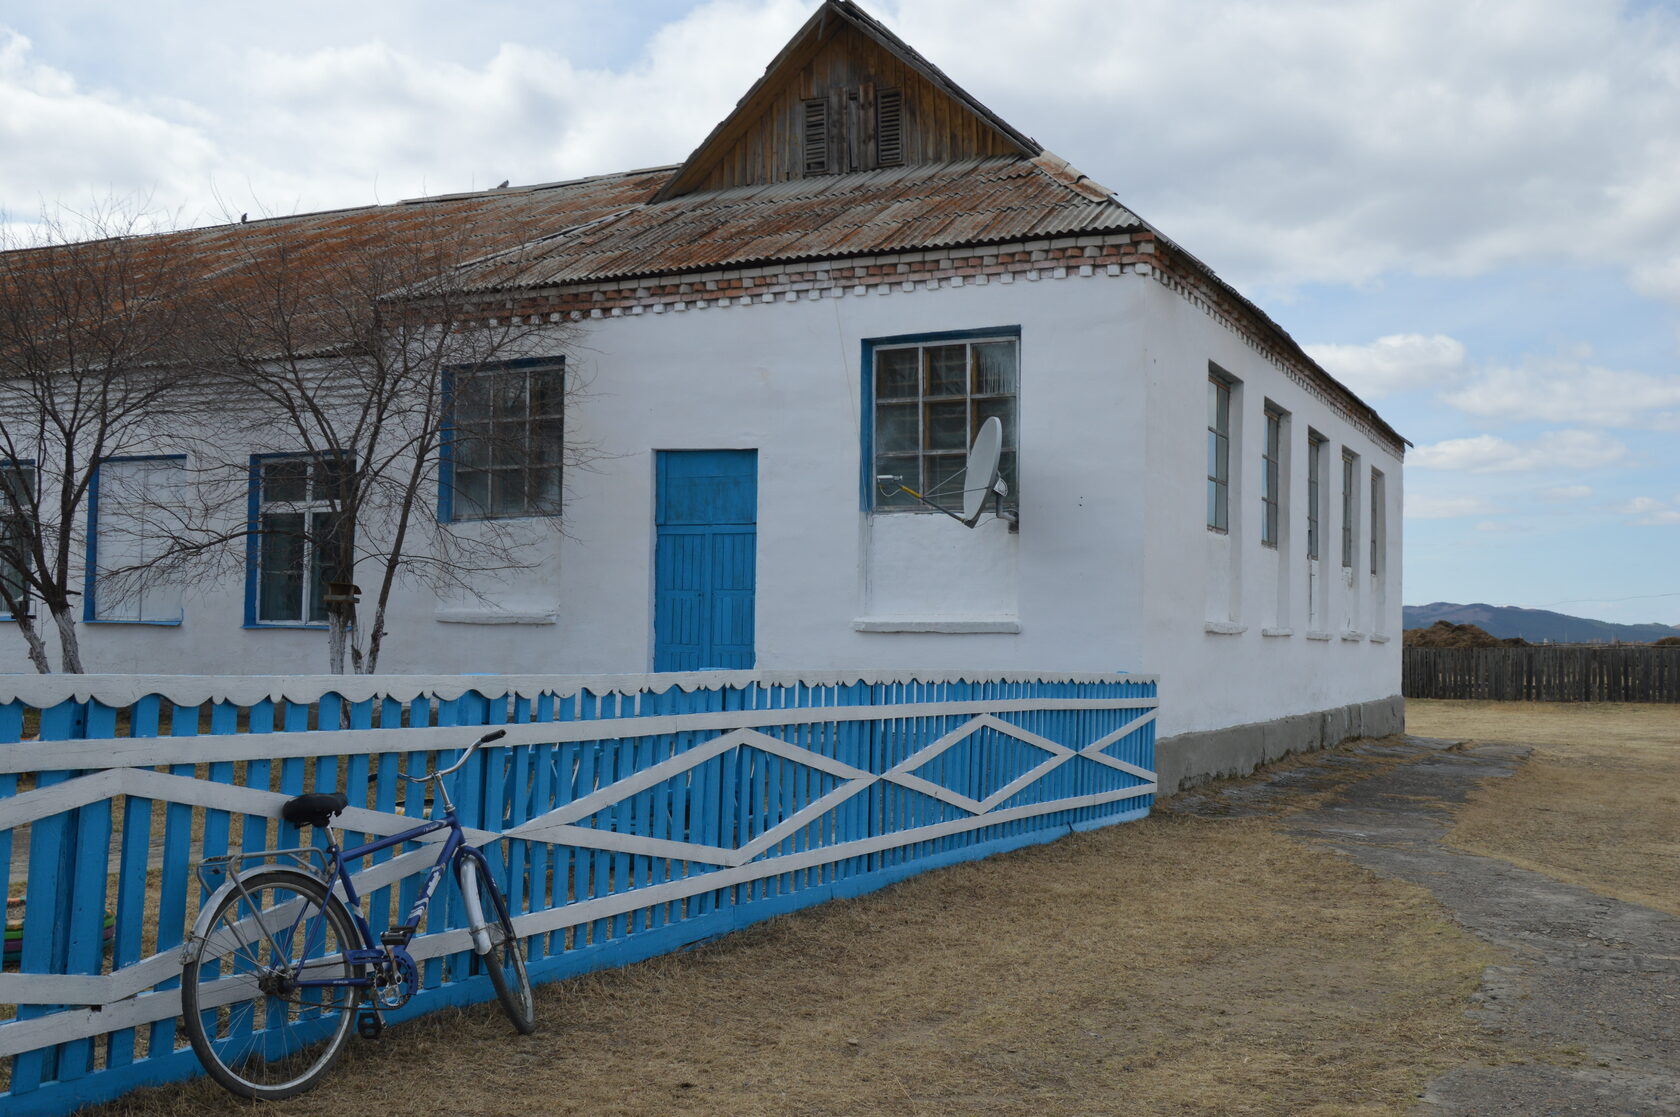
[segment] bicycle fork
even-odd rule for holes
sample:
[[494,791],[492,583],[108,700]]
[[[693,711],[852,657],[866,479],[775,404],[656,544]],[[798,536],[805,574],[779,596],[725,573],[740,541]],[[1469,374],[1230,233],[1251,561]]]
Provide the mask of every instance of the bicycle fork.
[[478,886],[478,863],[475,857],[462,857],[460,861],[460,876],[459,881],[464,897],[468,920],[468,927],[475,953],[481,956],[487,955],[492,947],[485,916],[482,908]]

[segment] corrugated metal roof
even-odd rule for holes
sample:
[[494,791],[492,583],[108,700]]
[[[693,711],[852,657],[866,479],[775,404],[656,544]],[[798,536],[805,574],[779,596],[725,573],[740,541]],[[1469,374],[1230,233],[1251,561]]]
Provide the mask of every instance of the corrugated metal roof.
[[632,206],[608,220],[502,254],[466,269],[467,287],[483,291],[538,287],[765,263],[960,246],[1140,227],[1138,218],[1100,189],[1070,173],[1058,159],[1000,157],[955,163],[825,176],[686,195],[666,201]]

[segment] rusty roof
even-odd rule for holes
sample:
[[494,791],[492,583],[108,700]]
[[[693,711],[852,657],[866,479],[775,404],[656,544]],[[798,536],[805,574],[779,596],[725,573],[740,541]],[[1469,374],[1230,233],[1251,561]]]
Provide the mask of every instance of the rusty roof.
[[1104,232],[1140,227],[1139,219],[1105,192],[1050,155],[1032,159],[1002,157],[838,175],[824,175],[773,184],[732,188],[625,206],[614,214],[498,252],[465,269],[466,286],[486,292],[752,265],[779,261],[832,259],[859,255],[1017,241],[1055,235]]

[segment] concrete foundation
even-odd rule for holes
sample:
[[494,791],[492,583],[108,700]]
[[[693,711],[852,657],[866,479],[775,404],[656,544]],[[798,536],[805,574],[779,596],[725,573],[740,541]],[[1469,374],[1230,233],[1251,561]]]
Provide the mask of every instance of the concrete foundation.
[[1353,737],[1380,737],[1405,731],[1404,699],[1397,694],[1387,698],[1210,731],[1187,733],[1161,739],[1155,752],[1160,796],[1165,796],[1215,778],[1246,775],[1262,765],[1292,753],[1319,750]]

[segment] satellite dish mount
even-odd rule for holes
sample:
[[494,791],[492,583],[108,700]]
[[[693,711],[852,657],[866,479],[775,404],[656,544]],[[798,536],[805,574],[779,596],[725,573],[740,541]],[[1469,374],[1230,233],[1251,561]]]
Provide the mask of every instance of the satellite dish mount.
[[971,446],[962,476],[962,514],[958,515],[929,497],[939,495],[949,481],[925,495],[906,486],[898,475],[879,475],[877,480],[882,496],[890,496],[902,492],[971,529],[976,526],[983,513],[988,495],[994,498],[994,515],[1009,523],[1011,532],[1019,530],[1017,514],[1003,508],[1002,501],[1008,494],[1008,485],[999,474],[1002,449],[1002,425],[1000,419],[993,415],[983,422]]

